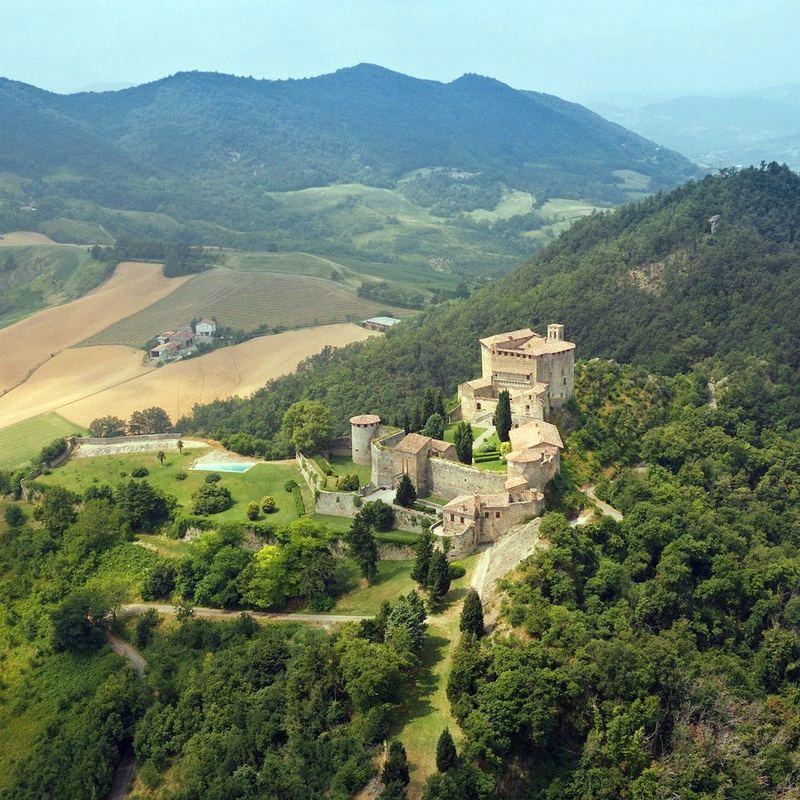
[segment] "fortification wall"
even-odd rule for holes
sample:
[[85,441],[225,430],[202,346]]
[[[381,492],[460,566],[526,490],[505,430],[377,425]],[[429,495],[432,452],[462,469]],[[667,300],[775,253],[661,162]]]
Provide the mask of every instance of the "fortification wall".
[[334,439],[330,442],[327,448],[327,453],[331,455],[342,456],[350,458],[352,450],[352,444],[350,436],[342,436]]
[[440,549],[444,550],[444,542],[447,541],[450,546],[447,552],[447,560],[450,561],[469,555],[475,551],[477,544],[477,539],[474,525],[470,525],[460,532],[450,535],[443,535],[441,527],[436,527],[431,530],[434,536],[434,546]]
[[486,471],[455,462],[432,457],[429,461],[431,480],[432,493],[449,499],[464,494],[486,494],[503,492],[507,473]]
[[374,439],[371,444],[371,461],[372,467],[371,480],[372,486],[393,486],[394,473],[394,448],[405,436],[403,430],[380,438]]
[[318,491],[315,495],[315,511],[316,513],[347,517],[353,518],[359,509],[354,503],[359,494],[348,492]]

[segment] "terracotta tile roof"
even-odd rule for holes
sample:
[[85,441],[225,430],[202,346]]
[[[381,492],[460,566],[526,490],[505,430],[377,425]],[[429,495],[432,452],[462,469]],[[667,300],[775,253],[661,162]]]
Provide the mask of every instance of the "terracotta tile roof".
[[511,430],[509,434],[513,450],[516,451],[534,447],[541,444],[549,444],[563,450],[563,443],[556,426],[541,420],[534,420]]
[[510,490],[516,488],[523,487],[523,486],[527,487],[527,480],[524,476],[521,475],[517,476],[512,476],[507,479],[504,484],[505,488]]
[[488,346],[492,346],[517,341],[535,336],[535,333],[529,328],[525,328],[514,331],[502,333],[479,339],[480,343]]
[[425,436],[418,433],[409,433],[396,445],[395,449],[405,452],[415,454],[421,451],[433,441],[430,437]]
[[374,425],[380,423],[381,419],[378,415],[372,414],[362,414],[350,418],[350,423],[357,425]]
[[541,336],[537,336],[521,345],[519,349],[535,355],[564,352],[575,349],[576,345],[574,343],[563,340],[549,340]]
[[451,448],[455,449],[452,443],[441,440],[435,439],[431,439],[430,442],[432,448],[438,452],[444,452]]

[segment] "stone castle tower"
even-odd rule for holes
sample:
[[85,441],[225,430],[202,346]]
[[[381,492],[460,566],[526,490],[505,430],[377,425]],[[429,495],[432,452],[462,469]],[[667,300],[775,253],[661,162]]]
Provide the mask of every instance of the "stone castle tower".
[[361,414],[350,419],[351,429],[352,462],[366,466],[371,464],[371,443],[380,428],[381,419],[378,415],[370,414]]

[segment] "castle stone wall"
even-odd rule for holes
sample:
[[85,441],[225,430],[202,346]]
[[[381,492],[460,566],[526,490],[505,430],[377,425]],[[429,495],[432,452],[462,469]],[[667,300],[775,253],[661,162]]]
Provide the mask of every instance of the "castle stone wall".
[[473,525],[468,525],[459,533],[444,535],[442,526],[435,526],[431,530],[434,536],[434,546],[440,549],[444,549],[444,542],[447,541],[451,548],[447,551],[447,560],[452,561],[465,556],[469,555],[475,551],[477,544],[477,539],[475,529]]
[[356,493],[344,492],[319,491],[315,496],[315,511],[316,513],[347,517],[354,517],[358,510],[355,504],[355,499],[359,496]]
[[395,473],[394,468],[394,446],[404,438],[405,434],[402,430],[396,433],[381,438],[377,437],[371,442],[371,460],[372,466],[371,483],[375,486],[392,486]]
[[449,499],[464,494],[479,494],[502,493],[505,489],[506,473],[486,471],[455,462],[432,457],[429,461],[431,492]]

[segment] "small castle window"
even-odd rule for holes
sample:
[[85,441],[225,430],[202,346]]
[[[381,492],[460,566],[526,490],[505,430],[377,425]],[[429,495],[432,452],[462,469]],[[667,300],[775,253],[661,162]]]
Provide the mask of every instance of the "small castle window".
[[463,516],[461,516],[460,519],[460,523],[463,524],[465,520]]
[[484,518],[487,519],[489,518],[489,512],[484,512]]
[[455,515],[451,513],[450,516],[450,521],[453,522],[454,522],[455,518]]
[[498,519],[501,517],[500,511],[496,511],[495,514],[495,518]]
[[476,405],[476,409],[479,410],[481,410],[481,404],[479,401]]

